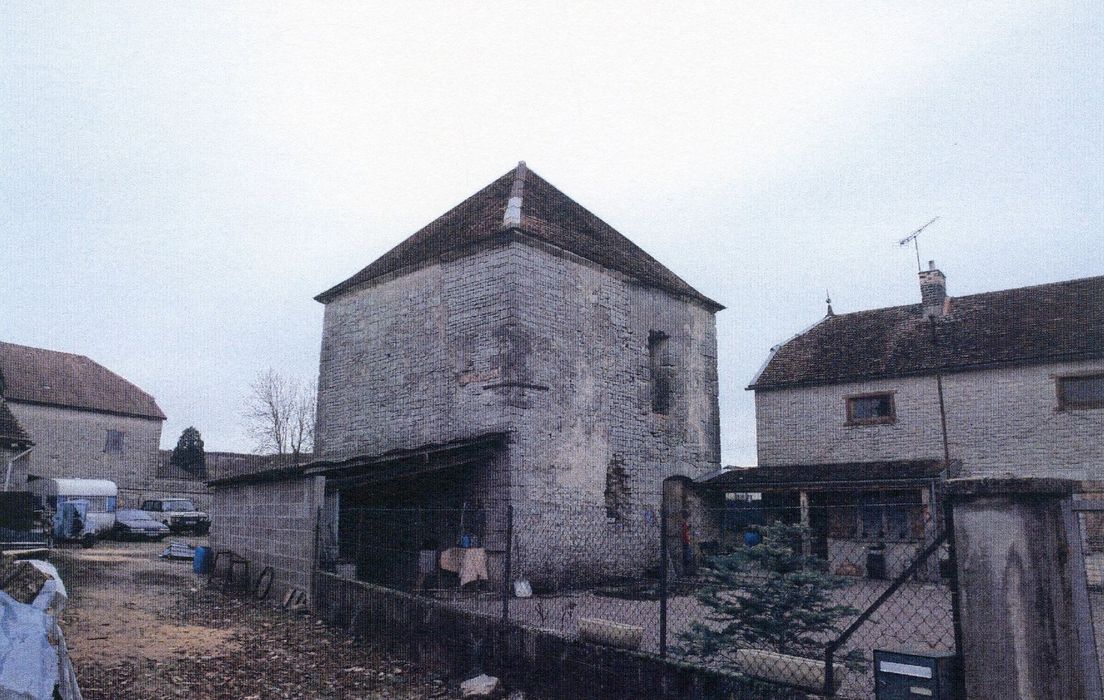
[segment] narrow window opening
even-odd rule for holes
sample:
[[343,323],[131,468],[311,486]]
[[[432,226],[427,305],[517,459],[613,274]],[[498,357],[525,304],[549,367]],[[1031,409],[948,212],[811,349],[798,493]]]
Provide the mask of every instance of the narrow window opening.
[[672,389],[673,369],[669,348],[669,335],[660,331],[650,331],[648,340],[650,376],[652,389],[652,412],[666,415],[670,410]]
[[107,429],[106,434],[104,453],[122,454],[123,450],[124,440],[124,435],[123,431],[113,430]]

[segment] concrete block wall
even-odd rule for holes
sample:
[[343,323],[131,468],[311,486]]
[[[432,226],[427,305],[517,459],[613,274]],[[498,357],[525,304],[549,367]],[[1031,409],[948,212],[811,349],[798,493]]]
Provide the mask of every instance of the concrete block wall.
[[215,489],[211,507],[212,526],[209,541],[213,551],[229,549],[250,561],[250,576],[255,579],[266,565],[274,568],[273,595],[279,596],[289,585],[309,591],[314,557],[316,517],[324,501],[324,479],[318,478],[300,478],[225,486]]
[[[962,460],[962,476],[1045,476],[1084,480],[1097,478],[1104,460],[1104,410],[1057,410],[1056,377],[1090,371],[1104,371],[1104,361],[1084,361],[1004,368],[947,374],[943,379],[951,459]],[[914,377],[835,385],[756,392],[758,459],[761,466],[804,463],[914,459],[942,459],[943,453],[936,380],[932,377]],[[845,396],[876,391],[894,391],[897,419],[892,425],[846,426]]]

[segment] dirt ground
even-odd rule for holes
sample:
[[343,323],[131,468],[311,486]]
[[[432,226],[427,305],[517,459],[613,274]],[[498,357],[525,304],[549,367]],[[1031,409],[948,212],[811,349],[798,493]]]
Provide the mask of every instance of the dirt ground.
[[[192,574],[190,562],[174,562],[157,558],[164,544],[100,542],[94,549],[58,549],[50,557],[59,569],[71,599],[61,622],[86,700],[172,698],[258,700],[273,698],[338,698],[389,699],[458,697],[458,692],[446,679],[356,641],[308,616],[287,613],[273,606],[231,597],[207,589],[205,579]],[[203,540],[180,538],[197,544]]]

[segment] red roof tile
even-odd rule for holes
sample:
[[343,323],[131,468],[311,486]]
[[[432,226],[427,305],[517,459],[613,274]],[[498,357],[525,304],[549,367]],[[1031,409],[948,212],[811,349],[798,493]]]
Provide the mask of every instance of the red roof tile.
[[944,371],[960,371],[994,366],[1104,358],[1104,276],[1055,283],[951,298],[947,315],[934,319],[935,343],[932,325],[919,304],[885,308],[825,317],[821,322],[779,347],[749,389],[759,390],[933,373],[937,369]]
[[153,398],[133,384],[99,364],[84,356],[8,343],[0,342],[0,392],[7,400],[60,406],[71,408],[137,416],[164,420],[165,416]]

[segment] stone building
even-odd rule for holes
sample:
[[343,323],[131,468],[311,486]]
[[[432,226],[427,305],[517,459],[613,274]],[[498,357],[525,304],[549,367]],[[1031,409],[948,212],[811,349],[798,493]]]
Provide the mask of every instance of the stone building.
[[136,507],[144,497],[163,495],[206,495],[205,485],[192,479],[157,479],[161,430],[165,417],[154,398],[133,384],[85,356],[0,342],[0,393],[15,420],[34,444],[30,452],[12,464],[11,490],[26,490],[28,477],[57,477],[111,479],[119,488],[119,507]]
[[[1032,476],[1095,480],[1104,479],[1104,276],[958,297],[947,296],[945,276],[934,268],[920,273],[921,303],[837,315],[831,311],[816,324],[774,349],[749,388],[755,392],[759,467],[723,473],[711,483],[730,492],[761,492],[765,501],[801,514],[819,534],[813,547],[840,561],[850,542],[881,543],[903,551],[889,560],[905,565],[906,557],[930,530],[941,481],[948,476]],[[862,556],[851,562],[864,567]]]
[[[719,467],[715,314],[720,308],[619,233],[521,164],[419,231],[349,279],[316,297],[325,307],[319,376],[315,460],[290,478],[323,480],[311,485],[291,487],[296,504],[325,493],[323,532],[336,537],[338,557],[357,559],[363,577],[374,567],[406,572],[402,562],[364,561],[353,544],[360,539],[384,537],[397,550],[414,550],[427,535],[445,545],[457,539],[460,515],[486,549],[493,578],[502,569],[507,506],[514,512],[514,573],[520,577],[566,580],[640,571],[658,556],[656,513],[666,478],[695,479]],[[220,510],[226,518],[247,498],[239,480],[216,482],[216,538]],[[364,533],[363,511],[388,508],[419,512],[416,519],[396,513],[382,530]],[[237,550],[258,544],[240,539]]]

